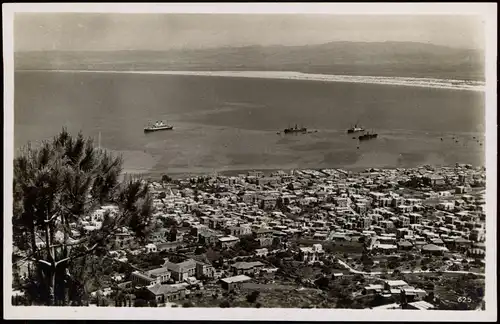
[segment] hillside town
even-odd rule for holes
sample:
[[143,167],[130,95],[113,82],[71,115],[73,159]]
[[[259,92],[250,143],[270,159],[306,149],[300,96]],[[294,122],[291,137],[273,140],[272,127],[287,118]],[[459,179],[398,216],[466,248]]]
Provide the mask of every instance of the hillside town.
[[[358,173],[337,169],[279,171],[267,173],[254,171],[235,176],[216,175],[174,180],[166,175],[156,181],[148,180],[154,199],[155,212],[152,229],[144,243],[139,243],[127,228],[122,228],[104,255],[98,258],[100,273],[86,285],[88,306],[103,307],[241,307],[393,309],[431,310],[436,309],[468,310],[483,309],[485,253],[485,169],[459,164],[449,167],[424,166],[412,169],[369,169]],[[79,236],[99,229],[106,215],[115,213],[116,207],[106,204],[80,222],[70,224],[75,241]],[[23,299],[18,287],[24,281],[33,265],[26,261],[15,263],[14,298]],[[14,260],[22,260],[26,253],[20,247],[14,247]]]

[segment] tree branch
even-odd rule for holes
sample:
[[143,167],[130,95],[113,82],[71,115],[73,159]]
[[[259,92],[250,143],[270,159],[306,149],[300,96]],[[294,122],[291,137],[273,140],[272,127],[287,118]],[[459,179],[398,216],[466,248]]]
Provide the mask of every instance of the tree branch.
[[52,266],[52,264],[44,260],[39,259],[35,261],[45,264],[49,266]]
[[[63,259],[58,261],[55,263],[55,267],[64,262],[73,260],[87,255],[94,251],[99,245],[100,244],[96,243],[90,248],[85,247],[86,251],[80,253]],[[103,240],[108,237],[105,237],[100,240],[101,241]]]
[[59,215],[59,211],[57,212],[49,219],[44,220],[44,223],[47,224],[51,222],[59,216],[58,213]]

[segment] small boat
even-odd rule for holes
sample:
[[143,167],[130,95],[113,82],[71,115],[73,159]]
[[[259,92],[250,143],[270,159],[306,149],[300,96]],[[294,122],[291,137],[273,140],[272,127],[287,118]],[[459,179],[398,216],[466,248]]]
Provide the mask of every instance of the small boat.
[[355,125],[347,130],[348,135],[349,134],[358,132],[362,132],[366,130],[364,128],[359,126],[356,123]]
[[286,134],[293,133],[307,133],[307,128],[304,127],[300,128],[299,129],[297,125],[296,124],[294,128],[290,127],[283,130],[285,131],[282,131]]
[[372,133],[368,132],[364,134],[359,136],[358,138],[360,141],[373,139],[378,137],[378,134],[376,133]]
[[152,132],[164,130],[172,130],[174,126],[163,123],[163,121],[158,121],[154,124],[149,124],[146,128],[145,126],[144,131],[145,133],[149,132]]

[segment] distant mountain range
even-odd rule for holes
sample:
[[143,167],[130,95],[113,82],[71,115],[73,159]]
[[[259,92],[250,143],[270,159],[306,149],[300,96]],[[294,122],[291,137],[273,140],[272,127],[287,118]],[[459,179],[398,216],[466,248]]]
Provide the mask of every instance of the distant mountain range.
[[299,46],[256,46],[158,51],[127,50],[119,51],[85,51],[81,52],[61,51],[19,52],[15,53],[15,70],[45,70],[49,69],[82,70],[152,70],[176,70],[203,71],[224,70],[294,71],[308,73],[383,76],[424,77],[435,78],[476,80],[484,80],[484,60],[482,51],[470,49],[460,49],[423,43],[405,42],[333,42],[319,45]]

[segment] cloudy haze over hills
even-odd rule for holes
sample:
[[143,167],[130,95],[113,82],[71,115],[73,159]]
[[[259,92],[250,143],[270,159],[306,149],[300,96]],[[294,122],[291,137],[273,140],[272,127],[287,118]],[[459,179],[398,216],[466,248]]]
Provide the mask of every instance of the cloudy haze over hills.
[[367,42],[401,41],[418,42],[462,48],[484,48],[483,22],[476,16],[438,15],[398,15],[386,16],[369,15],[253,14],[138,14],[94,13],[22,13],[15,16],[15,51],[44,50],[92,51],[97,50],[156,50],[161,51],[178,48],[236,47],[254,45],[314,45],[340,41]]
[[79,69],[102,70],[263,70],[294,71],[312,73],[469,79],[483,79],[484,62],[482,49],[484,44],[481,21],[472,16],[369,16],[301,15],[139,14],[38,14],[17,14],[15,20],[15,69]]

